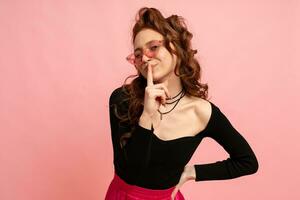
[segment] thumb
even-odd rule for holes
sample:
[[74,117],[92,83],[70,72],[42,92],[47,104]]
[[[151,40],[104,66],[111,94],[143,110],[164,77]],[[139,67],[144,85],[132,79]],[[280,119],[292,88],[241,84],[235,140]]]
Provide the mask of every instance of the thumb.
[[173,191],[171,195],[171,199],[174,200],[176,195],[177,195],[177,193],[180,187],[179,183],[178,186],[177,184]]

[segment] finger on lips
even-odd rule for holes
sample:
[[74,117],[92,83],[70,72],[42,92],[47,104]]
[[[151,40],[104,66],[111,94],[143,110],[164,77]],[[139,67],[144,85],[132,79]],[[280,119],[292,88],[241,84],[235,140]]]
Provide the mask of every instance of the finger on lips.
[[153,83],[152,71],[152,67],[151,66],[148,62],[147,69],[147,86],[150,86],[151,85],[152,87]]
[[[168,80],[163,83],[157,84],[158,87],[162,87],[164,91],[164,93],[160,99],[163,105],[164,104],[165,106],[166,102],[166,99],[169,99],[170,98],[170,94],[167,87],[168,81]],[[154,85],[153,80],[152,65],[148,63],[147,66],[147,86],[152,86]]]

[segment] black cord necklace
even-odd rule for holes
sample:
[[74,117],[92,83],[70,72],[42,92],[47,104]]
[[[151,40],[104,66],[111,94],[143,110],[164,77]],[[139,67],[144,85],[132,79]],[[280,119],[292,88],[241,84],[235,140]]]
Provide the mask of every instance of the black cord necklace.
[[182,88],[181,92],[180,92],[175,96],[172,98],[169,99],[173,99],[180,95],[179,99],[176,100],[172,102],[166,102],[166,104],[174,104],[172,103],[176,102],[172,109],[171,110],[166,112],[162,112],[158,109],[159,114],[160,112],[160,118],[162,121],[162,115],[165,114],[166,114],[172,111],[176,106],[179,102],[181,98],[185,95],[186,91],[183,89]]

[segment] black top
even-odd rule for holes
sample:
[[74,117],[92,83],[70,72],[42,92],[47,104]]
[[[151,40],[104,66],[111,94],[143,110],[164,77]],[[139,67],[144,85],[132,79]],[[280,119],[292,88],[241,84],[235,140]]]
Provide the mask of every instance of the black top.
[[[113,109],[112,104],[117,104],[125,95],[121,87],[114,89],[109,100],[109,105],[111,133],[114,157],[114,163],[115,173],[127,183],[150,189],[166,189],[174,186],[178,183],[185,166],[189,161],[193,154],[204,137],[208,137],[212,138],[224,148],[230,156],[225,160],[204,164],[195,164],[196,173],[196,177],[195,181],[216,180],[230,179],[255,173],[258,169],[258,161],[252,149],[242,135],[234,128],[230,122],[217,106],[209,101],[212,107],[212,112],[207,126],[195,136],[187,136],[170,140],[162,140],[153,133],[153,129],[149,130],[137,124],[132,136],[128,141],[124,148],[120,149],[119,138],[123,133],[130,131],[130,127],[123,124],[120,127],[118,124],[119,120],[115,115]],[[123,108],[121,110],[126,111],[126,106],[118,106]]]

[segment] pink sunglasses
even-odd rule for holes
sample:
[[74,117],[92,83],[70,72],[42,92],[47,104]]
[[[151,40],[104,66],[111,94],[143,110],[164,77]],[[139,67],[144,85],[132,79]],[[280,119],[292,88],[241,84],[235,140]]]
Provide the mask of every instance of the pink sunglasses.
[[147,46],[143,48],[141,52],[141,49],[136,49],[134,53],[132,53],[126,57],[126,60],[130,63],[136,66],[141,66],[143,63],[142,59],[143,55],[143,54],[150,58],[151,58],[155,57],[160,47],[164,45],[164,40],[152,40],[145,45]]

